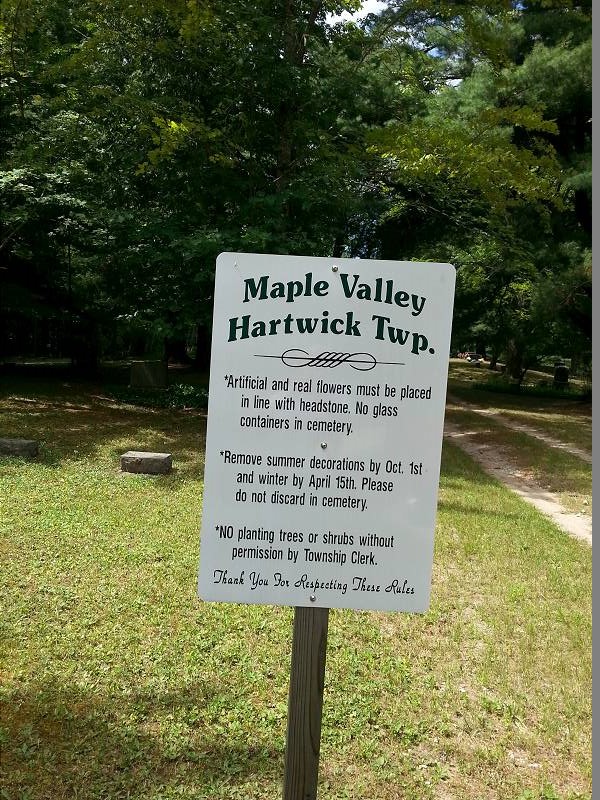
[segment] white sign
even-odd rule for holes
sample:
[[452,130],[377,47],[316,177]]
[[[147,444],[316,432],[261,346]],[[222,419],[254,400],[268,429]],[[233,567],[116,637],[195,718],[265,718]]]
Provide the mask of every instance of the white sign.
[[204,600],[353,609],[425,611],[429,604],[434,535],[455,277],[455,268],[447,264],[224,253],[217,258],[199,579],[199,594]]

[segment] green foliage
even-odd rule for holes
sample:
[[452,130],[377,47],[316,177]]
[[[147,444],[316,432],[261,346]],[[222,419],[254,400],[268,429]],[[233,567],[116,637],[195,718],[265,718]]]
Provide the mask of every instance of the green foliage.
[[500,377],[494,380],[489,380],[482,382],[475,382],[470,385],[472,389],[495,393],[545,398],[569,399],[578,400],[589,400],[589,391],[584,390],[580,387],[572,385],[562,388],[556,388],[549,384],[544,386],[539,382],[530,384],[526,383],[514,383]]
[[[591,75],[589,9],[549,3],[540,5],[527,4],[517,13],[501,18],[506,49],[503,59],[492,56],[471,65],[459,85],[442,87],[428,98],[424,112],[407,123],[372,133],[375,146],[388,165],[390,203],[380,222],[381,251],[384,256],[452,261],[459,269],[453,334],[457,349],[490,349],[494,359],[503,356],[517,379],[541,355],[559,351],[579,359],[590,359],[591,274],[586,266],[591,231],[590,154]],[[560,36],[550,33],[549,19],[560,16]]]
[[[525,361],[524,343],[554,329],[554,340],[543,347],[556,351],[572,324],[578,326],[573,342],[584,357],[588,283],[582,282],[591,229],[591,42],[589,5],[553,1],[515,5],[507,0],[461,4],[415,0],[391,6],[361,23],[328,24],[328,12],[358,8],[359,2],[234,3],[143,2],[6,0],[0,13],[0,66],[4,75],[0,120],[7,135],[0,144],[1,251],[5,262],[2,297],[30,295],[28,305],[69,324],[103,331],[108,343],[116,320],[133,335],[142,328],[150,339],[184,340],[193,327],[210,328],[214,261],[221,250],[451,260],[460,268],[456,334],[462,340],[479,336],[498,351],[512,346]],[[554,286],[575,288],[548,304]]]
[[206,409],[208,404],[208,393],[207,389],[189,384],[180,383],[169,385],[165,390],[151,389],[134,389],[129,387],[115,386],[107,388],[109,395],[119,402],[147,408],[180,409]]

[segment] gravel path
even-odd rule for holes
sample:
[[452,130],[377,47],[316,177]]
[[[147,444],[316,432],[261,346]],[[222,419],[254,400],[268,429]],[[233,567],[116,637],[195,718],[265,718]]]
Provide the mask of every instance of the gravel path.
[[556,439],[533,427],[515,421],[506,417],[500,412],[488,409],[478,407],[453,395],[448,394],[446,400],[466,410],[485,416],[492,417],[501,424],[505,426],[533,437],[539,439],[549,446],[560,449],[581,459],[588,463],[592,464],[592,455],[586,451]]
[[[495,447],[476,442],[469,438],[478,432],[465,430],[446,421],[444,435],[456,444],[478,462],[483,469],[540,511],[573,537],[592,545],[592,517],[566,512],[562,506],[557,495],[553,494],[526,480],[520,471],[503,459]],[[447,397],[451,402],[472,410],[470,406],[453,397]],[[523,431],[527,426],[514,426],[510,420],[511,424],[507,426]],[[574,452],[556,440],[552,440],[569,452]],[[534,429],[530,429],[533,435],[544,440]]]

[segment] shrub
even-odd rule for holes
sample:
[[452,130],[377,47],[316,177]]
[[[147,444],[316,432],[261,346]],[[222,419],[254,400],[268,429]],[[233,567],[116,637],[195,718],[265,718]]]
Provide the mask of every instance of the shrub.
[[170,385],[167,389],[144,389],[116,386],[110,388],[109,393],[115,400],[137,406],[153,408],[196,409],[206,409],[208,404],[208,390],[202,387],[179,383]]

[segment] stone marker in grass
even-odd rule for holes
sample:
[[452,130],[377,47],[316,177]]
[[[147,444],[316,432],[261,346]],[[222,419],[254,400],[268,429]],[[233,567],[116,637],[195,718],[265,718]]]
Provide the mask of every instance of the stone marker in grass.
[[37,457],[39,453],[39,445],[37,441],[18,438],[0,438],[0,455],[4,455],[20,457],[28,459],[32,459]]
[[172,470],[172,454],[166,453],[147,452],[139,451],[128,451],[121,456],[121,471],[130,473],[143,474],[169,474]]

